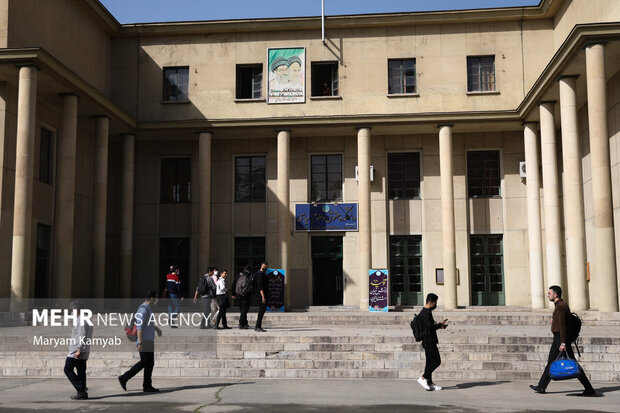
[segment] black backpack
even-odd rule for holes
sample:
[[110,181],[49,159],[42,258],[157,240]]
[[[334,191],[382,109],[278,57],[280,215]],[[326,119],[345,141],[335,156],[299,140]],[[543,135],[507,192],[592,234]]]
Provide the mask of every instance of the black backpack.
[[578,353],[580,357],[581,356],[577,342],[578,340],[582,324],[582,323],[579,317],[576,313],[569,313],[567,320],[567,341],[570,343],[574,343]]
[[245,296],[249,294],[253,291],[254,278],[252,274],[245,272],[241,272],[238,276],[235,291],[236,295]]
[[199,281],[198,283],[197,290],[198,294],[202,296],[206,295],[209,288],[208,287],[207,280],[208,276],[202,276]]
[[420,342],[424,339],[424,335],[420,321],[419,314],[416,314],[410,323],[410,326],[413,332],[413,335],[416,342]]

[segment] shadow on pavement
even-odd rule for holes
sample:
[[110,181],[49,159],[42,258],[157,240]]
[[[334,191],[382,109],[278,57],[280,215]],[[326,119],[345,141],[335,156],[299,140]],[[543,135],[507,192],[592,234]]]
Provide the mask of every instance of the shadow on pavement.
[[444,390],[455,389],[467,389],[476,387],[480,387],[496,385],[510,382],[508,381],[485,381],[481,382],[474,382],[460,383],[453,386],[443,387]]
[[129,391],[121,393],[109,395],[91,397],[87,400],[98,400],[122,397],[149,396],[155,394],[160,394],[171,393],[184,390],[189,390],[211,388],[227,387],[235,385],[246,384],[254,384],[254,382],[237,382],[233,383],[215,383],[204,385],[191,385],[175,387],[164,388],[160,388],[160,391],[157,393],[147,393],[140,391]]

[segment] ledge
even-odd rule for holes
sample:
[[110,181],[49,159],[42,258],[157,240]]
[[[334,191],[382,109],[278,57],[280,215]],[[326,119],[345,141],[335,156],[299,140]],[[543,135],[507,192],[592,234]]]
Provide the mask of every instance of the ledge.
[[418,98],[421,96],[417,93],[405,93],[403,94],[389,94],[388,93],[387,98]]
[[250,98],[246,99],[234,99],[234,102],[237,103],[253,103],[266,102],[266,99],[264,98]]
[[159,102],[162,104],[188,104],[192,102],[190,100],[174,101],[165,101],[163,100]]
[[343,99],[342,96],[338,95],[336,96],[311,96],[310,95],[309,100],[318,100],[316,101],[325,100],[341,100]]
[[500,95],[500,91],[474,91],[470,92],[467,92],[466,95],[469,96],[474,96],[493,95]]

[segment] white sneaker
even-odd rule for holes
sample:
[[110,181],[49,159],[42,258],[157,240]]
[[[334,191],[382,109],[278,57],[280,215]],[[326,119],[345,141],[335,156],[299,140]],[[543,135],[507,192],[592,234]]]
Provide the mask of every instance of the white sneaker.
[[422,377],[420,377],[417,381],[422,387],[428,391],[432,390],[430,389],[432,388],[428,385],[427,380]]
[[435,384],[431,384],[430,387],[433,391],[438,391],[442,390],[442,387]]

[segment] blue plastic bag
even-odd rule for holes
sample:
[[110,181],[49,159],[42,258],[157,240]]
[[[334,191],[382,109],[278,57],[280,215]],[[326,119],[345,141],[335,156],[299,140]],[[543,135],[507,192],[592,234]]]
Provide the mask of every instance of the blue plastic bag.
[[576,360],[568,358],[565,352],[562,352],[555,361],[551,364],[549,372],[550,376],[553,380],[565,380],[569,379],[578,378],[581,374],[581,369],[579,365]]

